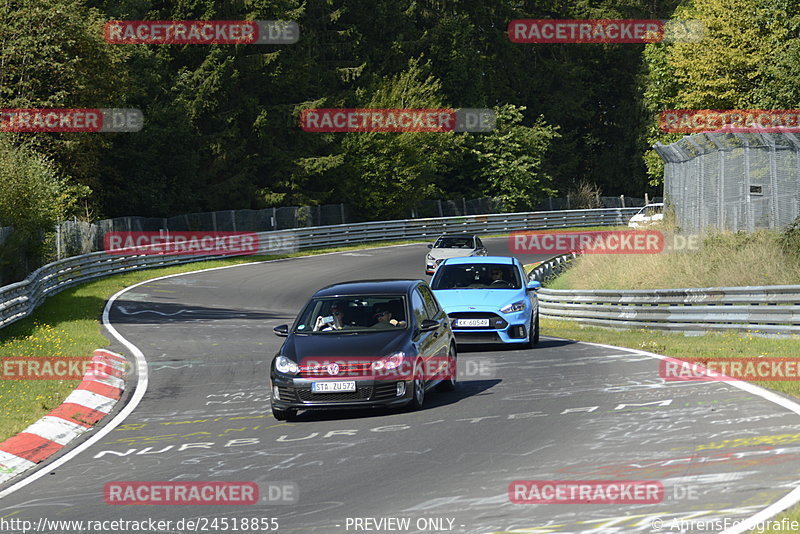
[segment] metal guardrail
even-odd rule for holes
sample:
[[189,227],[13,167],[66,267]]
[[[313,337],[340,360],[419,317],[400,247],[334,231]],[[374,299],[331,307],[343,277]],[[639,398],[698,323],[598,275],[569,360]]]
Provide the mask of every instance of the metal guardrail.
[[549,280],[556,277],[569,268],[571,261],[578,255],[574,253],[563,254],[541,263],[532,269],[528,274],[528,279],[538,281],[543,284]]
[[[264,254],[284,249],[289,241],[298,250],[349,245],[368,242],[413,239],[432,239],[445,232],[466,232],[484,234],[504,233],[519,230],[551,229],[578,226],[597,226],[624,225],[639,208],[610,208],[604,209],[498,214],[375,222],[318,227],[311,227],[259,233],[259,253]],[[106,276],[135,270],[201,261],[224,257],[217,255],[196,256],[134,253],[125,255],[95,252],[64,259],[48,264],[31,273],[25,280],[0,288],[0,328],[26,317],[48,297],[77,284]]]
[[[652,329],[694,334],[701,334],[711,331],[751,332],[779,335],[800,334],[800,285],[785,285],[638,290],[558,290],[541,288],[538,292],[540,317],[564,320],[577,321],[583,324],[621,329]],[[528,275],[529,279],[545,283],[570,267],[575,253],[557,256],[535,267]]]
[[765,286],[632,290],[560,290],[542,289],[538,291],[541,317],[577,321],[583,324],[624,329],[653,329],[696,334],[712,331],[756,332],[771,334],[800,334],[800,286]]

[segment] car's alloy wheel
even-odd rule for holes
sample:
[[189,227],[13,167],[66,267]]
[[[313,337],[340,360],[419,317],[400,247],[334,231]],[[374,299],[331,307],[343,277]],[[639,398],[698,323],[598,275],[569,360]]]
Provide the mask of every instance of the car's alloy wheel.
[[412,398],[409,403],[409,407],[414,410],[417,410],[422,408],[424,402],[425,392],[425,381],[422,366],[420,362],[417,362],[414,367],[414,371],[412,385]]
[[283,421],[288,421],[295,417],[298,411],[291,409],[283,410],[272,407],[272,413],[276,420]]
[[451,377],[441,381],[437,388],[440,391],[454,391],[457,386],[457,354],[454,342],[450,347],[448,355],[448,371]]

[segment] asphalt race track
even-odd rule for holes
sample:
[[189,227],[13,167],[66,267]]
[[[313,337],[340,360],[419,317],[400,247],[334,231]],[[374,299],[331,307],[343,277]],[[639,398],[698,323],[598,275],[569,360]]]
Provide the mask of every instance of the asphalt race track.
[[[116,299],[109,321],[123,337],[141,350],[147,362],[147,389],[139,404],[121,425],[72,459],[23,486],[8,486],[0,504],[0,517],[7,519],[92,521],[200,518],[277,518],[280,533],[410,532],[479,534],[494,532],[719,532],[779,501],[800,482],[800,417],[790,409],[726,383],[665,382],[658,377],[658,360],[643,354],[545,337],[534,350],[508,350],[491,347],[460,351],[459,357],[493,362],[495,377],[462,382],[455,393],[429,392],[423,411],[344,411],[300,415],[294,423],[280,423],[271,416],[268,394],[268,364],[283,340],[271,334],[271,327],[291,321],[307,298],[320,286],[351,279],[408,277],[423,278],[425,245],[409,245],[262,263],[165,278],[135,287]],[[118,481],[255,481],[263,488],[274,482],[296,489],[295,503],[240,506],[121,506],[104,503],[103,484]],[[664,501],[652,504],[511,504],[507,490],[512,480],[655,480],[664,484]],[[378,528],[375,523],[353,524],[356,518],[410,518],[408,529]],[[505,239],[486,239],[490,254],[508,254]],[[44,525],[38,532],[102,532]],[[682,520],[716,522],[717,529],[676,522]],[[110,348],[131,357],[130,351],[115,339]],[[159,532],[190,532],[173,527]]]

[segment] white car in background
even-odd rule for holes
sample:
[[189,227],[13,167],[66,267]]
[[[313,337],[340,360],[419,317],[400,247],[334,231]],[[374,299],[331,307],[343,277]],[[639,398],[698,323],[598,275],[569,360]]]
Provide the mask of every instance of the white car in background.
[[478,236],[471,234],[453,234],[451,235],[443,235],[438,238],[435,243],[427,245],[430,250],[426,257],[426,274],[433,274],[439,263],[445,259],[457,257],[482,256],[487,256],[487,250]]
[[635,229],[641,227],[651,225],[651,224],[663,221],[664,203],[653,203],[645,206],[629,220],[628,226]]

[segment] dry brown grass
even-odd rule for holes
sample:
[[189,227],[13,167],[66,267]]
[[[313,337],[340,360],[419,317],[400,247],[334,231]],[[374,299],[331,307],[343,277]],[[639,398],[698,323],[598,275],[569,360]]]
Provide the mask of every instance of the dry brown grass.
[[[781,246],[779,233],[763,230],[752,233],[713,233],[704,237],[699,251],[630,255],[608,254],[583,255],[576,260],[574,267],[548,286],[557,289],[639,289],[800,284],[800,261],[796,257],[785,253]],[[667,243],[673,233],[665,232]]]

